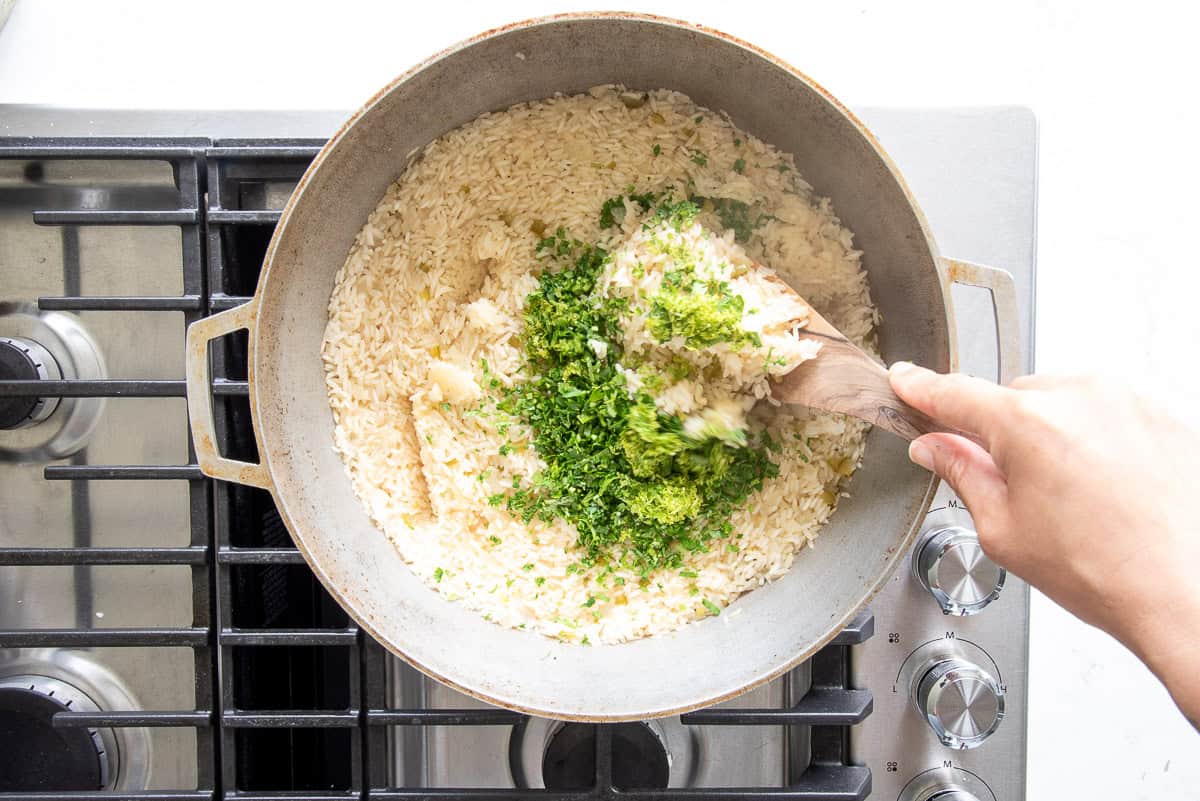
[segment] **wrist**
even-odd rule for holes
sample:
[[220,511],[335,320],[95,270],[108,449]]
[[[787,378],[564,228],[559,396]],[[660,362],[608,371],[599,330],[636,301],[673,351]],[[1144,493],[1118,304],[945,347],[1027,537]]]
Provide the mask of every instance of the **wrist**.
[[1155,571],[1138,571],[1144,580],[1115,585],[1113,593],[1106,598],[1106,605],[1112,614],[1109,625],[1101,625],[1127,647],[1163,682],[1177,704],[1191,721],[1200,721],[1200,650],[1200,589],[1185,570],[1186,565],[1196,563],[1189,559],[1178,559],[1166,568],[1159,562]]

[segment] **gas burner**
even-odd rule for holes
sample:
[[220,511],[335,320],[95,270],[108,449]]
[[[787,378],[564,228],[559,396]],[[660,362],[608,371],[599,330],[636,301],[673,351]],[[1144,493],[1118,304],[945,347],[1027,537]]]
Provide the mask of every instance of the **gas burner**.
[[[612,785],[617,789],[660,789],[668,787],[670,760],[663,742],[649,724],[637,722],[617,724],[611,727]],[[546,788],[557,790],[587,789],[594,786],[596,774],[597,725],[565,722],[550,739],[542,759],[542,777]]]
[[[101,379],[106,377],[105,363],[97,345],[76,316],[59,312],[43,312],[27,304],[0,303],[0,380],[48,380]],[[104,409],[104,398],[61,398],[49,393],[45,396],[16,396],[0,399],[0,462],[34,462],[51,461],[70,456],[86,446]]]
[[94,712],[137,709],[140,705],[112,672],[78,652],[56,649],[21,651],[0,662],[0,792],[60,790],[145,790],[149,780],[150,742],[146,728],[104,728],[56,725],[52,719],[60,712]]
[[112,777],[119,768],[119,754],[110,729],[54,727],[53,718],[56,713],[66,711],[100,711],[94,701],[75,687],[59,680],[37,675],[19,675],[0,679],[0,775],[0,789],[5,791],[68,790],[96,790],[109,788]]
[[[22,338],[0,336],[0,375],[15,380],[57,380],[62,378],[60,367],[52,354],[35,341]],[[57,397],[45,397],[15,396],[0,399],[0,429],[6,430],[25,427],[44,421],[54,413],[61,400]]]
[[[597,725],[530,718],[513,727],[509,748],[510,768],[517,787],[571,790],[591,788],[595,783]],[[681,724],[677,717],[607,725],[611,733],[612,783],[618,790],[653,789],[690,786],[693,782],[698,748],[694,731]]]

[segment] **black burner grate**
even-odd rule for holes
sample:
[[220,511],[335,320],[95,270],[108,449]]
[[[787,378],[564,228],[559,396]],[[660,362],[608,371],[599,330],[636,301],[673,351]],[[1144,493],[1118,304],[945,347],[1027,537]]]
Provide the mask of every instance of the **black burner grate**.
[[[613,775],[611,726],[596,727],[595,782],[585,790],[463,789],[388,786],[386,730],[391,727],[518,725],[524,716],[498,709],[388,709],[385,700],[386,652],[356,627],[324,591],[292,545],[267,492],[208,480],[201,474],[189,448],[189,465],[54,464],[43,469],[46,481],[157,480],[188,482],[192,540],[186,547],[0,549],[0,565],[190,565],[193,588],[193,626],[180,628],[0,630],[0,647],[190,646],[196,656],[194,709],[56,714],[55,724],[69,727],[188,726],[197,731],[198,787],[118,794],[145,801],[212,801],[241,798],[263,801],[344,801],[348,799],[541,799],[545,801],[705,799],[862,799],[870,792],[870,771],[848,764],[849,727],[864,721],[873,708],[869,691],[848,688],[849,647],[872,636],[872,618],[864,614],[812,660],[812,689],[789,709],[710,709],[682,716],[684,724],[809,727],[807,768],[784,788],[616,790]],[[69,296],[39,298],[42,310],[182,311],[187,322],[244,303],[253,292],[265,249],[279,214],[279,204],[319,149],[318,141],[277,141],[0,139],[0,159],[111,159],[169,162],[174,170],[179,208],[31,210],[35,222],[46,226],[167,225],[182,231],[183,295],[87,297],[68,281]],[[221,451],[235,458],[256,459],[246,384],[245,333],[218,342],[213,353],[213,390]],[[87,381],[0,381],[0,397],[37,395],[129,397],[184,397],[185,381],[117,379]],[[0,801],[83,801],[116,797],[112,793],[67,791],[42,793],[0,793]]]

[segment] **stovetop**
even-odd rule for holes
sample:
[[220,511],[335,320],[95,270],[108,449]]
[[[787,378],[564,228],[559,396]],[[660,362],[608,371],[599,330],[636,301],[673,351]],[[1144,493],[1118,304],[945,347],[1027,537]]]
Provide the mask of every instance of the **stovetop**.
[[[49,363],[30,383],[0,381],[0,413],[47,415],[45,423],[0,432],[0,738],[20,746],[0,755],[0,801],[37,789],[74,799],[103,788],[164,799],[263,798],[428,797],[442,793],[478,798],[610,796],[615,785],[632,798],[713,797],[713,788],[738,788],[738,798],[929,798],[954,785],[980,801],[1024,798],[1028,588],[1011,575],[995,603],[972,616],[946,616],[910,571],[901,569],[865,614],[802,668],[733,701],[679,718],[603,727],[562,724],[494,709],[421,676],[361,633],[319,586],[295,551],[266,492],[206,480],[193,462],[183,395],[183,333],[188,322],[241,303],[252,294],[265,246],[291,188],[341,114],[108,113],[17,108],[1,114],[0,181],[0,339],[45,345],[20,363]],[[862,115],[898,162],[929,218],[944,253],[1010,269],[1018,282],[1028,368],[1032,352],[1036,129],[1023,109],[867,110]],[[229,456],[254,459],[246,386],[245,341],[235,336],[213,348],[218,433]],[[980,291],[955,289],[962,369],[991,377],[996,367],[990,298]],[[971,527],[967,510],[943,488],[925,530],[958,549],[943,533]],[[916,710],[914,691],[928,708],[938,696],[952,729],[948,748]],[[1004,718],[977,748],[969,735],[1001,710]],[[60,754],[47,771],[30,767],[48,751]],[[958,708],[938,684],[963,691]]]

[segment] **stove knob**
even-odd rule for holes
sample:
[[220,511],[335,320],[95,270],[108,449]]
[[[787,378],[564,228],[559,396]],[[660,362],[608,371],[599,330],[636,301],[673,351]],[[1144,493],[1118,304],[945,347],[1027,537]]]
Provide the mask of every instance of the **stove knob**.
[[981,801],[978,797],[966,789],[951,785],[920,789],[914,793],[907,793],[902,795],[900,801]]
[[956,768],[938,768],[921,774],[908,783],[899,796],[898,801],[982,801],[982,799],[995,799],[994,795],[984,782],[976,774]]
[[950,748],[968,749],[977,747],[996,731],[1005,714],[1004,690],[988,672],[975,664],[960,658],[949,658],[933,663],[915,683],[913,697],[918,710],[929,724],[942,744]]
[[946,615],[974,615],[998,598],[1007,573],[984,555],[975,532],[961,526],[949,526],[929,532],[923,537],[914,553],[913,564],[917,579],[935,598]]
[[[37,342],[25,338],[0,336],[0,380],[56,380],[62,377],[58,363],[50,352]],[[43,421],[53,413],[59,404],[59,397],[12,396],[0,398],[0,429],[16,429]]]
[[8,766],[0,772],[0,792],[23,791],[104,790],[112,788],[119,768],[117,749],[110,730],[81,727],[60,727],[53,724],[53,716],[62,710],[100,712],[93,700],[77,688],[58,679],[34,675],[20,675],[0,678],[0,766]]

